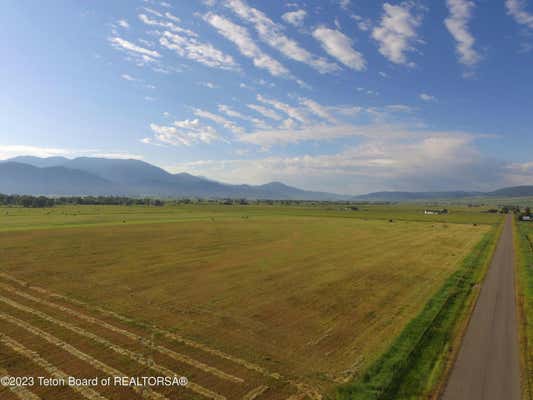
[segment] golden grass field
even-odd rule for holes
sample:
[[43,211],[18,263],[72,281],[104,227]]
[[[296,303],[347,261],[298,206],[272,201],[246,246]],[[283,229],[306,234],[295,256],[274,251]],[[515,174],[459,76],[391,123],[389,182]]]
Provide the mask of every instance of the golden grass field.
[[[409,208],[400,219],[389,222],[385,212],[381,218],[329,216],[324,210],[261,212],[248,213],[189,209],[176,215],[177,222],[162,223],[168,210],[157,211],[158,218],[140,217],[133,224],[126,209],[114,217],[102,216],[99,223],[57,223],[57,219],[72,215],[74,207],[35,212],[33,222],[20,210],[2,209],[3,221],[10,219],[0,234],[0,366],[8,375],[62,374],[78,376],[139,375],[183,375],[190,379],[188,387],[135,392],[130,388],[101,388],[81,390],[34,387],[29,391],[43,399],[103,398],[108,399],[292,399],[317,399],[365,368],[380,355],[491,227],[487,224],[410,221],[409,214],[423,220]],[[496,222],[498,217],[470,212],[470,221]],[[463,210],[460,218],[450,213],[451,222],[467,222],[468,211]],[[16,398],[17,394],[1,388],[0,398]],[[95,221],[94,207],[86,220]],[[88,210],[78,206],[78,216]]]

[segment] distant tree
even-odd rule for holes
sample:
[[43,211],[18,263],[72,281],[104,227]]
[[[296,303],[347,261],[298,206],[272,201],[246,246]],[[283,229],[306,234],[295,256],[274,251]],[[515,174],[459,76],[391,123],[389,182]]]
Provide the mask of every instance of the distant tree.
[[30,196],[22,196],[20,200],[20,203],[23,207],[28,208],[32,206],[33,202],[33,198]]

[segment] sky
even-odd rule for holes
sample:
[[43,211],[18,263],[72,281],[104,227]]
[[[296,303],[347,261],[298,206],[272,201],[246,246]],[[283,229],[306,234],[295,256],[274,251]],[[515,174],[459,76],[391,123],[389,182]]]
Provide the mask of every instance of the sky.
[[261,184],[277,180],[300,188],[350,194],[387,190],[489,190],[512,185],[533,184],[533,0],[415,0],[382,2],[373,0],[272,1],[244,0],[58,0],[51,1],[5,0],[0,16],[0,61],[0,160],[20,155],[79,157],[86,156],[142,159],[173,173],[186,172],[229,183]]

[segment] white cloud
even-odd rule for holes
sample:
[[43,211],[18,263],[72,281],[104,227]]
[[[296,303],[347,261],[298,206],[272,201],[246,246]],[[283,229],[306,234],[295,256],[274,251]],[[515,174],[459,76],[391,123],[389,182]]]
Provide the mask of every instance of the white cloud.
[[238,139],[243,142],[260,146],[265,147],[281,144],[291,144],[309,141],[324,141],[352,137],[393,137],[406,135],[408,132],[389,125],[378,125],[358,126],[347,124],[327,125],[319,124],[317,125],[308,125],[303,128],[293,128],[262,130],[243,135]]
[[216,89],[220,88],[220,86],[211,82],[198,82],[197,84],[204,87],[211,89]]
[[140,155],[124,152],[116,152],[99,149],[79,149],[57,148],[22,145],[0,145],[0,160],[3,160],[19,156],[31,156],[44,158],[49,157],[55,157],[59,156],[72,158],[84,156],[91,157],[115,158],[130,159],[140,159],[144,158]]
[[[238,140],[246,143],[268,148],[275,145],[293,144],[312,141],[316,142],[340,139],[355,138],[371,138],[375,140],[379,138],[391,140],[410,137],[416,134],[421,135],[425,134],[420,127],[412,130],[403,125],[410,120],[405,118],[415,110],[411,107],[401,104],[396,104],[379,107],[364,108],[359,106],[350,105],[324,106],[310,99],[300,98],[300,101],[310,113],[317,117],[313,120],[307,119],[300,109],[285,110],[288,106],[279,102],[271,100],[267,103],[280,110],[284,109],[289,118],[276,128],[261,129],[239,136]],[[294,111],[300,112],[299,117],[294,115]],[[413,121],[413,126],[418,126],[418,121]],[[403,121],[400,125],[398,121]]]
[[137,79],[128,74],[123,74],[122,73],[121,78],[128,81],[137,81]]
[[142,61],[147,62],[153,62],[156,58],[160,58],[161,56],[157,51],[144,48],[126,40],[122,38],[118,37],[110,37],[109,40],[112,46],[118,49],[123,50],[134,56],[139,57]]
[[219,111],[232,118],[236,118],[247,121],[251,122],[257,126],[266,126],[266,124],[263,120],[245,115],[235,110],[228,106],[223,104],[219,104],[217,107]]
[[330,109],[343,116],[352,117],[356,116],[363,112],[365,110],[363,107],[357,106],[349,105],[347,106],[338,106],[330,107]]
[[2,160],[19,156],[51,157],[56,156],[64,156],[69,155],[73,152],[71,150],[60,148],[55,148],[34,146],[20,145],[0,145],[0,158]]
[[524,25],[533,30],[533,13],[527,12],[526,9],[526,5],[525,1],[521,0],[506,0],[505,3],[507,10],[508,14],[514,18],[517,23]]
[[93,157],[101,158],[122,159],[134,159],[141,160],[145,158],[141,155],[122,152],[100,152],[99,150],[88,153],[88,156]]
[[165,31],[160,39],[161,45],[169,49],[174,50],[177,54],[181,56],[213,68],[217,68],[227,70],[234,70],[238,69],[238,65],[231,56],[225,54],[208,43],[202,43],[193,38],[188,38],[166,31]]
[[245,182],[258,184],[278,180],[297,186],[309,189],[355,194],[378,190],[482,190],[493,189],[495,185],[502,185],[508,180],[506,173],[513,176],[518,183],[525,172],[530,171],[532,167],[522,166],[512,166],[482,157],[476,147],[472,135],[449,132],[425,132],[423,136],[410,136],[409,140],[381,137],[367,137],[360,145],[348,147],[335,154],[303,155],[291,157],[271,157],[242,160],[206,160],[183,164],[172,167],[177,170],[190,172],[233,183]]
[[117,21],[117,24],[123,28],[128,29],[129,29],[130,25],[129,24],[126,20],[122,19]]
[[230,117],[242,119],[245,120],[249,118],[245,116],[239,112],[234,110],[230,107],[226,105],[220,104],[217,107],[220,112],[222,112]]
[[262,51],[251,38],[246,28],[236,24],[225,18],[216,14],[209,13],[204,16],[204,20],[216,29],[218,33],[235,44],[241,53],[246,57],[252,59],[255,66],[259,68],[265,69],[274,76],[282,76],[286,77],[290,76],[289,70],[279,62]]
[[[390,111],[397,113],[410,113],[414,111],[413,107],[403,104],[393,104],[391,105],[387,105],[385,108]],[[380,112],[379,110],[373,109],[367,109],[367,111],[372,112],[379,114]],[[426,99],[432,98],[435,99],[431,96],[425,95],[424,94],[420,96]]]
[[151,18],[145,14],[140,14],[139,19],[148,26],[157,26],[166,29],[162,32],[158,32],[159,36],[159,43],[166,48],[175,51],[178,55],[205,65],[209,67],[230,70],[238,69],[238,65],[231,56],[224,53],[216,48],[211,43],[202,42],[196,38],[199,36],[194,32],[176,25],[177,19],[178,18],[169,13],[164,14],[173,21],[162,20],[158,20]]
[[177,17],[169,12],[165,12],[165,17],[177,23],[181,22],[181,20]]
[[436,101],[436,98],[433,96],[426,93],[421,93],[419,96],[421,100],[428,102],[435,101]]
[[445,19],[445,25],[450,33],[457,42],[457,51],[460,63],[468,66],[472,66],[479,62],[481,58],[477,51],[474,49],[475,40],[468,28],[468,24],[471,18],[472,10],[475,6],[474,2],[467,0],[447,0],[447,5],[451,15]]
[[313,100],[305,98],[300,98],[300,102],[306,106],[310,112],[319,117],[330,122],[336,122],[335,118],[331,114],[328,109],[328,108],[318,103]]
[[330,62],[323,58],[315,56],[305,49],[300,46],[297,42],[287,37],[283,32],[283,28],[279,25],[275,23],[262,12],[252,7],[249,7],[244,0],[227,0],[226,5],[229,8],[245,21],[253,25],[259,36],[262,41],[280,52],[288,58],[308,65],[321,73],[327,73],[339,70],[338,65]]
[[158,17],[163,17],[163,14],[159,12],[158,11],[148,7],[144,7],[143,9],[147,12]]
[[305,116],[300,110],[285,103],[272,99],[266,98],[261,95],[257,95],[257,100],[263,103],[271,106],[285,113],[291,118],[296,120],[300,122],[306,122]]
[[383,4],[384,13],[380,21],[380,25],[375,27],[372,33],[372,37],[378,42],[380,53],[392,62],[398,64],[414,65],[407,60],[407,52],[414,50],[413,44],[418,37],[416,30],[421,23],[421,16],[411,14],[413,4],[405,2],[398,5],[394,5],[387,3]]
[[139,19],[145,24],[151,26],[156,26],[164,28],[172,31],[176,33],[180,33],[185,34],[192,37],[199,37],[196,33],[188,29],[179,26],[175,24],[176,20],[173,19],[174,22],[163,20],[158,20],[151,18],[145,14],[139,14]]
[[342,9],[347,10],[349,7],[351,3],[351,0],[339,0],[339,4]]
[[350,16],[356,21],[357,26],[361,31],[365,31],[365,32],[370,30],[372,26],[372,21],[368,18],[363,18],[362,16],[356,15],[355,14]]
[[254,83],[255,83],[262,86],[269,87],[271,88],[276,86],[275,83],[266,80],[261,78],[261,79],[255,81]]
[[305,10],[301,9],[300,10],[292,11],[286,13],[282,15],[282,19],[288,23],[294,26],[298,27],[302,27],[307,13]]
[[533,162],[527,162],[523,163],[512,163],[506,166],[505,170],[507,179],[510,185],[533,185]]
[[247,104],[247,107],[268,118],[274,120],[279,121],[283,119],[280,115],[273,110],[269,108],[260,105],[252,104]]
[[148,144],[164,144],[177,146],[180,145],[190,146],[197,143],[204,143],[208,144],[221,139],[217,132],[213,127],[201,124],[197,118],[193,120],[189,120],[175,121],[172,126],[165,126],[152,123],[150,127],[154,134],[153,138],[144,138],[141,142]]
[[219,125],[223,126],[225,128],[230,130],[235,133],[242,133],[244,130],[233,122],[219,115],[204,110],[198,109],[194,109],[194,115],[200,118],[207,119],[212,121]]
[[324,27],[319,27],[313,31],[313,37],[321,43],[324,50],[331,56],[335,58],[348,67],[355,70],[360,71],[366,69],[366,62],[364,56],[359,52],[352,48],[352,44],[350,39],[340,31],[331,29]]

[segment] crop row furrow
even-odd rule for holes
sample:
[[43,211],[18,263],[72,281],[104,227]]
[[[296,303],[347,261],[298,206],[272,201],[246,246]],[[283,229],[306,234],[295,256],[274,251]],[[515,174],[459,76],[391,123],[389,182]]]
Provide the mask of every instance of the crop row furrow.
[[[148,328],[153,332],[171,341],[177,342],[192,348],[200,350],[206,353],[231,362],[263,376],[277,380],[281,380],[285,379],[279,373],[270,371],[256,364],[243,359],[210,347],[204,344],[184,337],[176,333],[154,326]],[[32,290],[44,296],[71,304],[82,308],[89,311],[95,311],[101,314],[127,324],[138,324],[138,322],[128,317],[107,309],[97,306],[66,296],[57,293],[38,286],[32,285],[25,281],[14,277],[1,271],[0,277],[25,288]],[[287,381],[301,393],[310,398],[318,400],[322,398],[318,391],[308,385],[290,380]],[[75,311],[73,311],[77,317],[85,314]],[[44,300],[40,298],[36,298],[40,303]],[[106,327],[114,326],[106,323]],[[121,330],[130,334],[135,335],[125,330]],[[220,371],[223,374],[230,375]],[[211,370],[212,374],[215,371]]]
[[[186,338],[182,336],[166,330],[153,326],[152,331],[166,338],[186,345],[190,347],[195,348],[242,366],[250,370],[271,378],[277,379],[281,379],[280,374],[270,372],[261,366],[212,348],[206,345]],[[76,299],[56,293],[40,287],[32,285],[25,281],[16,278],[6,273],[0,273],[0,277],[37,292],[48,297],[54,298],[86,309],[93,310],[126,323],[135,323],[135,321],[127,317],[112,311],[96,306],[91,305]]]
[[[121,328],[117,327],[97,318],[75,311],[67,307],[41,299],[6,285],[0,284],[1,288],[31,301],[36,302],[61,311],[65,313],[85,321],[107,329],[111,331],[122,335],[132,340],[139,342],[146,341],[143,337]],[[213,367],[182,354],[178,353],[163,346],[154,344],[151,348],[175,360],[191,366],[222,379],[232,382],[239,383],[244,383],[243,379],[224,372],[217,368]]]
[[254,400],[260,396],[270,388],[264,384],[253,389],[249,392],[243,396],[242,400]]
[[[125,376],[127,375],[114,368],[107,365],[87,354],[58,338],[17,318],[11,316],[0,312],[0,319],[17,326],[50,343],[53,344],[67,352],[73,356],[110,376]],[[148,388],[133,386],[132,389],[144,398],[148,400],[167,400],[166,397]],[[74,388],[79,386],[73,386]]]
[[[0,301],[17,309],[37,316],[49,322],[71,331],[79,335],[90,339],[119,354],[127,357],[141,365],[148,367],[166,376],[170,377],[178,375],[178,374],[165,367],[155,363],[142,354],[130,351],[84,329],[54,318],[47,314],[29,307],[25,306],[10,299],[0,296]],[[225,397],[190,381],[186,387],[192,391],[211,399],[216,400],[224,400]]]
[[297,393],[288,397],[286,400],[303,400],[308,396],[304,393]]
[[[3,333],[0,333],[0,343],[1,343],[17,353],[29,359],[40,367],[42,368],[54,378],[67,380],[68,376],[67,374],[44,359],[36,352],[29,349]],[[80,394],[85,398],[89,400],[108,400],[93,389],[83,386],[71,386],[72,389]],[[0,314],[0,318],[8,317],[3,314]],[[10,321],[10,318],[6,319]]]
[[[40,397],[35,394],[23,386],[9,386],[8,388],[18,399],[23,400],[40,400]],[[0,376],[10,376],[10,375],[6,369],[0,368]]]

